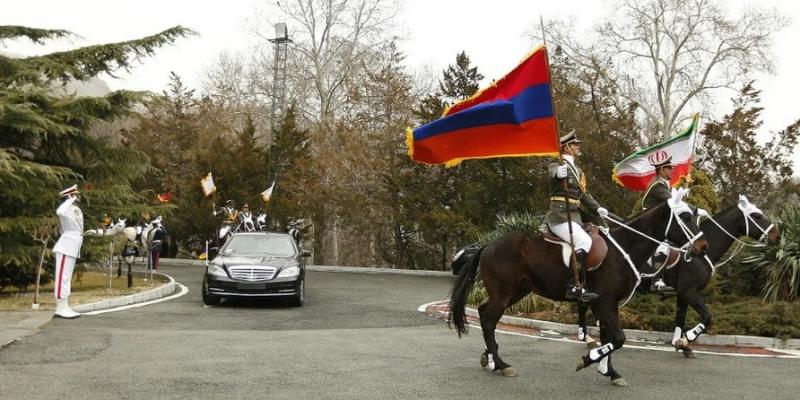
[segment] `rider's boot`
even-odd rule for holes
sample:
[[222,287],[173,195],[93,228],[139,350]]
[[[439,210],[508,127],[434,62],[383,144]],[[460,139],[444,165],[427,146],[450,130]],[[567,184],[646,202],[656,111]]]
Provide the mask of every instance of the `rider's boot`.
[[574,278],[574,274],[570,273],[570,278],[567,285],[565,296],[568,299],[574,300],[579,299],[580,302],[590,302],[598,298],[597,294],[589,291],[585,286],[587,281],[587,271],[586,264],[587,254],[584,250],[580,249],[575,251],[575,254],[578,265],[582,272],[582,279],[584,286],[577,286]]

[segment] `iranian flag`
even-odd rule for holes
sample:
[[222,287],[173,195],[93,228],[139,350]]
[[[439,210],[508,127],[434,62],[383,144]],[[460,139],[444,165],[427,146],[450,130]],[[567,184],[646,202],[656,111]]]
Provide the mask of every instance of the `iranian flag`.
[[693,150],[699,117],[697,113],[693,116],[690,126],[683,132],[665,141],[639,151],[629,156],[615,166],[612,173],[612,179],[621,185],[631,190],[644,192],[655,175],[655,169],[650,161],[664,157],[664,153],[672,158],[673,173],[671,179],[671,185],[675,185],[682,177],[690,173],[693,157]]

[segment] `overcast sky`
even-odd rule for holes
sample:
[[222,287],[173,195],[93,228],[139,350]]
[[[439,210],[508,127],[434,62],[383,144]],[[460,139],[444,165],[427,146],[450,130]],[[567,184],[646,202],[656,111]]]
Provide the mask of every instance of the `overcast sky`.
[[[203,72],[222,51],[246,52],[262,40],[251,33],[257,21],[281,22],[282,18],[273,10],[274,0],[72,0],[26,0],[3,4],[0,16],[0,24],[67,29],[82,37],[71,41],[48,46],[32,46],[24,42],[6,42],[0,50],[29,55],[95,44],[122,41],[149,35],[175,25],[182,25],[198,31],[201,36],[178,40],[176,45],[158,50],[156,57],[147,59],[128,74],[121,74],[119,79],[105,79],[113,89],[164,90],[170,70],[178,73],[190,87],[200,87]],[[414,70],[429,68],[437,74],[454,60],[457,53],[464,50],[487,80],[498,78],[513,67],[532,47],[525,33],[537,28],[540,14],[545,20],[574,17],[581,28],[588,29],[608,12],[604,2],[563,0],[548,2],[525,0],[402,0],[396,30],[405,38],[400,47],[407,56],[407,65]],[[766,131],[780,130],[800,117],[800,109],[797,105],[800,89],[800,54],[797,43],[800,38],[800,7],[795,0],[758,0],[758,4],[775,8],[792,19],[792,24],[777,35],[774,50],[777,75],[760,77],[756,85],[762,92],[763,117]],[[755,1],[722,0],[733,15],[745,5]],[[720,94],[718,115],[729,111],[731,94]]]

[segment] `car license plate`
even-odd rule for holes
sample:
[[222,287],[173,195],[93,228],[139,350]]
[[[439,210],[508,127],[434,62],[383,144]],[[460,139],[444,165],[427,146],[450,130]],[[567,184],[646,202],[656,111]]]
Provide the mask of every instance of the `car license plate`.
[[238,283],[237,285],[237,289],[242,290],[264,290],[265,288],[265,284],[261,283]]

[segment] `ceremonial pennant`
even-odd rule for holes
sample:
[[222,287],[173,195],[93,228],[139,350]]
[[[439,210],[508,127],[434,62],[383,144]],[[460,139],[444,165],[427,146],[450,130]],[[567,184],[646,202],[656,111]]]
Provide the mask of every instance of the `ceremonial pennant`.
[[273,190],[275,186],[275,182],[273,182],[273,184],[267,189],[261,193],[262,200],[266,203],[270,201],[271,199]]
[[201,187],[205,196],[207,197],[211,195],[216,191],[216,187],[214,183],[213,177],[211,172],[209,172],[206,177],[200,180]]

